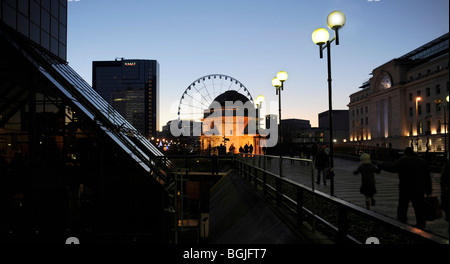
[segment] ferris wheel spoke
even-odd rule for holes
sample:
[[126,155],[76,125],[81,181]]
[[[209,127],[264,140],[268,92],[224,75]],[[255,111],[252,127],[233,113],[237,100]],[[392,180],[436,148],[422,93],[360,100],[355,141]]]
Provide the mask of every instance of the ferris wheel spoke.
[[230,84],[230,85],[227,91],[231,90],[231,87],[233,84],[232,80]]
[[203,102],[188,94],[185,94],[188,96],[199,103],[204,106],[206,107],[204,108],[206,108],[210,107]]
[[216,94],[214,80],[213,78],[211,81],[212,85],[213,95],[214,98],[216,98]]
[[207,103],[208,101],[203,95],[200,91],[201,89],[200,90],[198,89],[197,88],[194,84],[194,87],[196,90],[202,97]]
[[199,106],[197,106],[190,104],[182,104],[180,105],[181,107],[184,106],[191,108],[195,108],[198,109],[202,111],[205,109]]
[[211,102],[214,100],[212,99],[208,89],[206,86],[206,85],[202,79],[202,85],[203,83],[204,89],[205,89],[207,93],[209,98],[210,98]]

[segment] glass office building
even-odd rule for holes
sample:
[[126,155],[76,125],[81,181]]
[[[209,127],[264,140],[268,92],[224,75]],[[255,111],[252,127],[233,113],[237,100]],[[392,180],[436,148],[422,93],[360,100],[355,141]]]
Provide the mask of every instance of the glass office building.
[[126,60],[125,59],[112,61],[97,61],[93,62],[93,88],[135,127],[147,138],[156,137],[157,130],[159,129],[159,63],[155,60]]
[[67,0],[0,0],[0,20],[11,28],[36,44],[40,48],[45,50],[65,61],[66,60],[67,40]]
[[[67,237],[77,236],[83,243],[121,243],[134,242],[167,243],[171,215],[165,210],[168,206],[167,186],[171,183],[170,162],[159,159],[164,155],[66,63],[66,32],[67,10],[66,1],[0,0],[0,180],[0,243],[63,243]],[[135,95],[119,94],[117,98]]]

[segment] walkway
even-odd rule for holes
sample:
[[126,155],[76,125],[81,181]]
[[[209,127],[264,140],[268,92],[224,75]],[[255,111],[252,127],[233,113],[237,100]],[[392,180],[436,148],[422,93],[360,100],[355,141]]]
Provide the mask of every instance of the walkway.
[[235,172],[231,172],[222,179],[211,189],[210,198],[210,231],[209,244],[313,244],[324,243],[320,237],[303,227],[301,232],[293,232],[268,205],[258,193]]
[[[360,162],[334,157],[335,173],[334,193],[336,197],[352,203],[361,207],[365,207],[364,197],[359,191],[362,176],[353,174],[353,172],[358,166]],[[398,174],[383,171],[379,174],[376,174],[376,182],[377,194],[375,195],[376,205],[371,207],[371,210],[383,215],[396,219],[396,214],[398,198]],[[283,160],[283,176],[310,187],[312,182],[310,170],[306,169],[297,162],[291,163],[291,160]],[[432,221],[427,221],[425,231],[438,235],[447,239],[449,238],[449,223],[445,221],[445,214],[442,218]],[[432,195],[440,198],[440,174],[436,173],[431,173],[433,190]],[[278,174],[279,170],[279,166],[278,159],[273,158],[270,165],[266,162],[266,169]],[[330,194],[330,183],[329,179],[325,187],[322,182],[320,185],[314,184],[316,190]],[[414,211],[410,202],[408,213],[408,218],[407,223],[412,225],[416,224]]]

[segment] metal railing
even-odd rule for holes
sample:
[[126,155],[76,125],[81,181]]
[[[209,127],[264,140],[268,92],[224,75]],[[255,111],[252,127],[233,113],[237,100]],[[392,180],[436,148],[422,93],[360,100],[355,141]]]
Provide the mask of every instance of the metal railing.
[[[312,160],[299,159],[275,156],[265,156],[249,154],[239,154],[236,159],[236,166],[240,175],[272,201],[280,209],[290,214],[289,218],[298,225],[302,225],[306,221],[311,225],[314,232],[319,231],[336,243],[349,243],[364,244],[369,237],[379,238],[381,244],[449,244],[448,240],[400,222],[393,219],[358,206],[314,189],[314,165]],[[304,169],[299,169],[299,173],[311,173],[306,178],[312,177],[311,183],[300,183],[285,177],[286,175],[279,175],[278,162],[295,165]]]

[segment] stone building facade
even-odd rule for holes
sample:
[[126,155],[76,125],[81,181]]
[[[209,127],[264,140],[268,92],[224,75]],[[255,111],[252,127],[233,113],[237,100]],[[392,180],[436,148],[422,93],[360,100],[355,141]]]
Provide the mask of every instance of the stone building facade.
[[449,35],[448,33],[410,52],[399,58],[394,59],[374,69],[371,78],[361,86],[359,91],[350,95],[349,112],[349,118],[350,142],[371,146],[382,146],[402,149],[411,145],[415,151],[430,151],[437,152],[446,150],[445,145],[449,143],[447,127],[449,114],[448,100],[449,88]]

